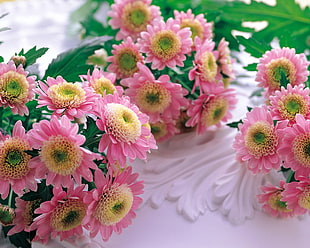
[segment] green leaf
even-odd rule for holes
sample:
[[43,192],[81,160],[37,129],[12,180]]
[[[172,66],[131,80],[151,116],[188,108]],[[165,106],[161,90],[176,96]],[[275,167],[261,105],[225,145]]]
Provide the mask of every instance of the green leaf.
[[232,128],[238,128],[238,125],[241,123],[243,123],[242,120],[239,120],[239,121],[228,123],[226,125]]
[[26,52],[25,53],[23,48],[17,55],[26,57],[26,66],[28,66],[34,64],[38,58],[39,58],[45,54],[47,52],[48,48],[41,48],[37,49],[35,45],[34,47],[29,50]]
[[0,63],[4,62],[4,60],[2,56],[0,56]]
[[262,57],[262,56],[266,51],[271,50],[271,46],[269,44],[260,42],[259,41],[252,38],[248,38],[248,39],[242,36],[236,36],[237,39],[239,43],[245,47],[245,51],[249,53],[254,57],[258,58]]
[[257,63],[254,63],[250,64],[244,67],[244,69],[246,69],[248,71],[257,71]]
[[77,47],[69,50],[57,56],[51,63],[48,67],[43,78],[43,79],[47,79],[48,76],[53,77],[62,76],[65,80],[69,81],[74,82],[79,80],[79,75],[86,74],[89,69],[94,67],[86,64],[88,57],[93,54],[95,50],[102,48],[104,42],[111,38],[107,36],[103,36],[101,37],[97,37],[92,39],[88,39],[83,42]]
[[[29,241],[30,238],[30,234],[24,231],[21,231],[21,232],[8,236],[11,243],[15,245],[17,247],[27,248],[31,248],[31,245]],[[6,237],[8,232],[13,226],[6,226],[8,227],[3,227],[3,230]]]

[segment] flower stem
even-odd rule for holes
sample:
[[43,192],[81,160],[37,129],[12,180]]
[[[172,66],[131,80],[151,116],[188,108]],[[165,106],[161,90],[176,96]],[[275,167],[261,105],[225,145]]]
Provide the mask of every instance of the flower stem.
[[287,178],[286,182],[289,183],[295,180],[294,177],[295,172],[292,170],[290,170],[290,172]]
[[8,202],[8,206],[11,207],[12,207],[12,201],[13,191],[11,187],[10,190]]
[[3,111],[4,111],[2,106],[1,108],[0,106],[0,127],[3,127]]

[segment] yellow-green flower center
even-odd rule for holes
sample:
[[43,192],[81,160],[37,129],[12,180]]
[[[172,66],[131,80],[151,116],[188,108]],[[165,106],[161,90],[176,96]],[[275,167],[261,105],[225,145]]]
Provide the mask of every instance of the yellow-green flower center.
[[228,109],[228,101],[224,98],[214,98],[208,102],[203,110],[201,117],[201,123],[202,123],[206,126],[211,126],[216,124],[220,122],[226,114]]
[[5,99],[5,100],[11,104],[18,104],[25,103],[27,100],[28,94],[29,84],[25,75],[17,73],[18,72],[13,71],[9,71],[0,76],[0,96]]
[[193,41],[196,36],[202,39],[203,37],[203,27],[199,21],[195,20],[187,19],[183,19],[180,26],[182,28],[189,27],[191,31],[191,36],[192,39]]
[[295,119],[296,114],[300,114],[305,115],[309,112],[308,104],[302,96],[298,94],[289,94],[289,95],[282,97],[280,101],[278,103],[279,107],[279,111],[281,115],[284,119],[293,120]]
[[179,53],[181,48],[181,42],[177,36],[173,31],[169,30],[162,30],[164,31],[160,31],[154,35],[151,39],[151,44],[150,48],[154,55],[164,61],[167,61],[171,59]]
[[134,198],[131,190],[128,186],[123,184],[124,185],[114,185],[103,193],[94,211],[93,216],[103,225],[109,226],[115,224],[119,222],[128,214],[132,207]]
[[156,140],[161,138],[165,136],[168,133],[166,124],[162,122],[158,122],[156,123],[152,123],[151,126],[151,132]]
[[108,78],[102,77],[93,81],[91,85],[93,89],[94,89],[96,93],[102,95],[100,96],[104,96],[104,94],[108,95],[109,94],[113,94],[116,90],[115,86],[113,84]]
[[137,115],[134,111],[127,107],[121,104],[113,103],[109,103],[105,108],[105,116],[107,129],[109,134],[114,136],[115,139],[120,142],[132,142],[134,143],[137,138],[141,135],[141,123]]
[[304,135],[300,135],[295,138],[292,145],[292,149],[294,154],[294,158],[303,166],[309,168],[310,168],[310,134],[302,134]]
[[306,188],[302,194],[301,193],[298,199],[298,204],[302,207],[306,209],[310,210],[310,191],[309,187],[307,188]]
[[287,208],[287,206],[286,202],[280,200],[282,199],[281,191],[277,191],[271,195],[270,196],[268,200],[269,206],[273,209],[280,212],[291,212],[292,210]]
[[273,126],[266,122],[262,121],[258,121],[250,126],[247,131],[245,137],[245,145],[248,149],[249,153],[256,157],[258,157],[270,155],[274,154],[276,146],[277,146],[278,142],[277,138],[274,132]]
[[87,206],[80,200],[71,198],[64,201],[59,201],[58,204],[51,214],[50,223],[51,227],[56,230],[59,231],[68,231],[73,229],[81,225],[84,218],[86,214],[86,210]]
[[216,73],[217,75],[218,66],[216,62],[216,60],[212,52],[209,52],[207,51],[203,53],[201,59],[201,69],[200,67],[202,77],[207,81],[214,81],[215,79]]
[[4,206],[0,204],[0,223],[4,226],[12,225],[15,217],[15,213],[13,209],[7,206]]
[[34,212],[40,205],[42,201],[43,200],[37,199],[36,200],[30,201],[26,201],[25,209],[24,210],[22,214],[23,219],[26,226],[30,226],[33,221],[33,220],[35,216]]
[[170,105],[171,101],[171,95],[169,91],[162,85],[158,83],[151,82],[147,82],[143,84],[143,86],[139,88],[137,92],[136,99],[138,105],[142,112],[161,113]]
[[270,88],[273,89],[279,89],[281,85],[286,87],[288,83],[294,84],[295,80],[296,69],[294,65],[289,59],[285,58],[278,58],[280,59],[275,59],[270,61],[266,66],[266,70],[267,80]]
[[32,149],[31,148],[27,141],[17,137],[13,137],[5,141],[1,147],[0,145],[0,177],[5,180],[16,179],[21,179],[27,175],[30,170],[28,163],[31,158],[32,157],[23,151],[28,150]]
[[76,108],[80,106],[86,99],[86,93],[84,89],[78,84],[71,83],[65,82],[63,82],[56,85],[53,85],[49,88],[48,95],[51,99],[54,105],[58,108]]
[[151,13],[149,8],[148,5],[141,1],[134,1],[136,2],[129,3],[124,6],[122,16],[121,15],[122,24],[125,28],[132,32],[136,33],[140,33],[142,31],[146,30],[147,25],[151,19]]
[[40,153],[41,159],[45,164],[48,169],[53,172],[60,175],[65,176],[73,174],[74,172],[81,164],[83,156],[82,152],[79,146],[72,141],[66,137],[59,135],[55,136],[51,136],[48,140],[44,142]]
[[116,61],[118,65],[118,69],[120,72],[121,73],[125,75],[125,77],[129,77],[133,75],[134,73],[138,71],[137,62],[139,62],[140,61],[139,54],[135,51],[130,48],[125,48],[118,50],[118,55],[115,55],[115,61]]

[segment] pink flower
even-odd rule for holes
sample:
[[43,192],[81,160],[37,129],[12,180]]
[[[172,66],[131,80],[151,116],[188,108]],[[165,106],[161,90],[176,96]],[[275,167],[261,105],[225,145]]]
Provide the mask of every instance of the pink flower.
[[266,52],[260,60],[257,69],[256,81],[259,82],[258,86],[265,88],[266,92],[266,97],[272,94],[282,86],[286,87],[286,85],[290,83],[293,86],[300,84],[302,84],[306,81],[310,71],[307,70],[309,63],[306,58],[305,54],[295,54],[295,48],[284,48],[276,48]]
[[309,97],[310,92],[309,88],[304,88],[303,84],[292,87],[291,84],[287,84],[287,89],[282,86],[280,92],[278,89],[270,98],[270,110],[274,120],[289,120],[289,125],[295,123],[295,118],[296,114],[302,114],[306,119],[310,119],[310,95]]
[[150,123],[151,129],[151,131],[156,141],[156,142],[160,143],[165,141],[169,139],[171,137],[179,133],[180,133],[180,131],[176,126],[176,122],[175,120],[167,119],[168,120],[164,119],[153,123]]
[[286,202],[289,209],[292,209],[295,215],[302,215],[308,212],[309,214],[310,206],[310,179],[305,177],[300,177],[297,179],[301,181],[297,182],[292,182],[285,184],[285,189],[282,193],[282,200]]
[[246,118],[238,127],[240,131],[236,136],[233,145],[236,152],[236,156],[237,160],[243,163],[255,174],[262,172],[267,174],[272,169],[279,169],[281,161],[277,152],[278,150],[280,138],[278,132],[286,126],[286,122],[278,122],[276,126],[274,126],[271,114],[268,112],[267,108],[264,104],[262,107],[256,107],[246,114]]
[[208,39],[203,42],[202,43],[200,39],[196,38],[195,41],[196,48],[196,52],[194,62],[194,68],[190,70],[189,75],[189,80],[195,80],[192,91],[192,94],[198,86],[200,89],[200,93],[205,92],[205,93],[209,91],[213,84],[223,85],[223,82],[221,81],[222,77],[219,72],[218,66],[216,62],[218,58],[218,52],[214,50],[215,44],[212,40]]
[[108,16],[111,17],[109,24],[114,29],[120,29],[116,36],[116,40],[121,40],[130,37],[135,40],[139,37],[141,32],[146,30],[146,26],[162,19],[160,8],[157,6],[150,5],[152,0],[115,0],[115,3],[111,5],[112,10],[108,12]]
[[83,81],[83,79],[87,80],[88,86],[92,87],[95,93],[99,94],[103,97],[107,94],[113,94],[116,92],[120,95],[124,94],[123,93],[123,88],[120,86],[115,86],[116,74],[114,73],[103,72],[101,68],[95,68],[92,73],[91,75],[89,70],[87,74],[88,75],[82,75],[80,76]]
[[74,189],[72,184],[67,190],[67,192],[60,187],[53,188],[53,197],[50,201],[46,201],[41,203],[40,207],[33,212],[40,215],[35,218],[33,223],[31,225],[31,230],[36,230],[36,235],[33,241],[40,241],[45,244],[46,244],[49,238],[54,239],[59,236],[61,241],[75,235],[79,235],[79,236],[83,234],[83,224],[82,223],[86,215],[87,209],[87,204],[83,203],[83,199],[87,193],[86,191],[83,191],[85,185],[81,185]]
[[191,118],[186,122],[186,126],[191,127],[197,126],[197,133],[200,134],[204,133],[208,128],[214,125],[218,127],[224,122],[227,122],[228,119],[232,118],[231,110],[232,110],[237,102],[235,93],[233,89],[225,89],[222,87],[214,87],[210,93],[203,94],[199,96],[197,100],[193,100],[187,111],[187,115]]
[[56,116],[52,116],[51,121],[43,120],[38,123],[34,123],[33,129],[28,132],[30,137],[29,139],[33,148],[40,149],[39,156],[32,158],[30,162],[32,167],[37,169],[36,178],[46,178],[46,185],[62,186],[67,187],[71,183],[73,178],[77,184],[81,185],[81,176],[88,181],[94,180],[90,169],[97,169],[96,164],[92,161],[98,158],[99,156],[81,147],[85,141],[85,136],[78,134],[78,124],[72,124],[67,116],[62,116],[59,121]]
[[7,197],[11,186],[15,194],[21,195],[24,193],[23,189],[30,189],[35,191],[37,188],[37,184],[35,180],[35,169],[30,168],[30,162],[31,156],[24,151],[32,150],[29,139],[25,132],[25,130],[22,125],[21,121],[17,121],[14,126],[11,138],[9,135],[3,136],[0,131],[0,192],[2,199],[8,198]]
[[[175,20],[177,20],[181,28],[189,27],[191,31],[191,36],[193,42],[197,36],[199,38],[203,41],[207,39],[211,39],[213,35],[212,32],[212,25],[211,23],[207,23],[207,20],[205,19],[203,14],[199,14],[196,16],[193,14],[191,9],[188,9],[186,13],[183,11],[180,12],[176,10],[174,10],[174,16]],[[195,47],[193,47],[193,50],[195,50]]]
[[310,120],[306,120],[303,115],[297,114],[296,117],[296,123],[289,127],[284,128],[283,130],[279,131],[279,134],[281,139],[281,143],[279,147],[278,152],[284,162],[283,167],[290,168],[296,172],[296,176],[303,176],[308,177],[310,173]]
[[136,44],[134,44],[132,40],[129,36],[127,39],[123,41],[120,45],[115,45],[115,44],[111,47],[113,47],[112,54],[114,55],[107,58],[107,62],[111,62],[111,63],[107,68],[107,70],[116,74],[118,79],[121,78],[125,78],[133,76],[134,73],[138,71],[137,63],[139,62],[143,63],[143,57],[138,48]]
[[36,86],[35,76],[27,76],[28,72],[24,71],[22,65],[18,65],[17,69],[13,61],[9,61],[7,64],[3,63],[0,63],[0,104],[5,108],[10,107],[13,114],[25,115],[29,115],[29,110],[25,104],[33,99],[34,95],[34,91],[33,91]]
[[146,114],[150,117],[150,122],[157,122],[163,117],[167,119],[175,119],[179,116],[181,107],[187,107],[188,101],[184,96],[187,94],[187,90],[183,89],[181,85],[176,83],[171,83],[169,75],[161,75],[156,81],[154,76],[148,67],[139,63],[138,62],[139,72],[135,73],[132,78],[125,79],[120,82],[125,86],[128,87],[125,91],[125,94],[130,97],[133,103],[137,105],[142,112]]
[[131,167],[127,167],[123,172],[113,178],[113,172],[111,169],[106,176],[99,170],[95,172],[95,180],[96,188],[85,198],[85,202],[88,204],[87,217],[84,222],[87,223],[87,229],[90,230],[90,237],[95,237],[98,232],[100,232],[103,240],[106,241],[109,239],[113,232],[120,234],[124,228],[131,224],[132,220],[136,216],[135,211],[140,205],[142,203],[142,199],[138,195],[142,194],[144,186],[142,181],[137,181],[138,173],[132,174],[132,170]]
[[71,121],[75,118],[81,118],[92,111],[93,106],[95,102],[96,97],[93,92],[92,88],[76,83],[72,83],[65,81],[60,75],[56,79],[48,77],[45,83],[39,82],[40,89],[35,90],[38,95],[39,93],[38,103],[39,103],[37,107],[47,106],[48,110],[54,111],[53,114],[59,117],[62,115],[66,115]]
[[193,43],[191,37],[191,33],[189,28],[181,28],[177,21],[169,18],[166,23],[162,20],[154,23],[153,25],[147,25],[147,31],[141,33],[141,38],[138,39],[138,44],[142,53],[146,53],[146,63],[151,63],[151,68],[154,69],[163,70],[166,66],[170,68],[177,66],[183,67],[184,65],[183,61],[186,59],[186,55],[191,51],[191,47]]
[[126,165],[126,156],[131,160],[138,158],[146,160],[146,152],[157,148],[154,138],[147,126],[148,124],[148,116],[142,113],[137,106],[131,103],[129,98],[125,96],[120,96],[115,94],[105,96],[98,105],[97,113],[99,117],[96,122],[99,129],[105,132],[102,136],[98,148],[99,152],[103,152],[107,149],[106,153],[109,163],[113,164],[118,162],[122,168]]
[[257,196],[258,199],[260,203],[263,203],[263,207],[264,211],[265,211],[274,217],[283,217],[285,218],[294,216],[294,211],[293,213],[292,209],[288,209],[287,206],[286,202],[282,200],[282,193],[284,190],[285,183],[284,181],[280,181],[280,186],[275,186],[271,184],[269,184],[266,186],[262,186],[261,189],[263,193],[258,195]]

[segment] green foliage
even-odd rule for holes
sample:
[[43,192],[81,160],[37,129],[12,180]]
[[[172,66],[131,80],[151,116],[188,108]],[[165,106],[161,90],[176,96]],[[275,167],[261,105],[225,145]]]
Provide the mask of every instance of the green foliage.
[[17,55],[20,56],[24,56],[26,59],[26,63],[25,67],[29,66],[35,63],[37,59],[44,55],[47,52],[48,48],[41,48],[37,49],[35,45],[34,47],[29,50],[26,53],[23,48]]
[[238,125],[243,123],[242,120],[239,120],[239,121],[228,123],[226,125],[232,128],[238,128]]

